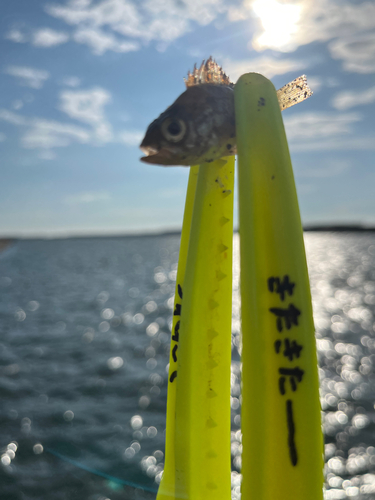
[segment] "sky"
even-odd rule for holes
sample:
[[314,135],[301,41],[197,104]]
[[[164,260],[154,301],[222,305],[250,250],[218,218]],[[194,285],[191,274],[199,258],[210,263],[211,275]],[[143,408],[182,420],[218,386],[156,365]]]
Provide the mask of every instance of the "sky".
[[193,66],[212,55],[234,82],[244,73],[256,71],[264,75],[278,88],[302,74],[306,74],[314,96],[283,113],[296,181],[303,224],[356,223],[375,226],[375,2],[339,0],[237,0],[3,0],[0,5],[0,237],[51,237],[152,232],[181,228],[189,168],[152,166],[141,163],[139,145],[148,125],[185,90],[183,78]]

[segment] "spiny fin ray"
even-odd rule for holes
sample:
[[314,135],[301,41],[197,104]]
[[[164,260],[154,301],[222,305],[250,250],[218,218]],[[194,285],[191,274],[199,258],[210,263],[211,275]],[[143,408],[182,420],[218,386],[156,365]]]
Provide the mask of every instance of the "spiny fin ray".
[[234,84],[230,80],[221,67],[212,59],[212,55],[206,60],[208,61],[203,60],[201,65],[198,69],[195,63],[193,73],[188,72],[188,75],[186,79],[184,77],[185,84],[187,88],[196,85],[211,83],[219,84],[229,86],[233,88]]
[[[234,84],[230,81],[229,77],[210,55],[207,61],[203,60],[199,69],[195,63],[192,74],[189,70],[187,78],[184,78],[185,84],[187,88],[197,85],[215,83],[213,84],[225,85],[233,88]],[[281,111],[284,110],[305,100],[313,94],[307,83],[306,75],[302,75],[276,91]]]

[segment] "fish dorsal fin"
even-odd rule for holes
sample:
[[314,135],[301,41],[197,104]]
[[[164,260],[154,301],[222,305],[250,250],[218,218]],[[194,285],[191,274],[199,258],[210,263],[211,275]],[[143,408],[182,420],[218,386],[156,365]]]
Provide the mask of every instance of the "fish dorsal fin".
[[307,79],[305,75],[302,75],[284,86],[277,91],[277,95],[281,111],[288,108],[303,101],[309,97],[313,94],[307,83]]
[[184,78],[185,84],[187,88],[197,85],[212,83],[224,85],[228,86],[233,87],[234,85],[230,80],[228,76],[224,73],[223,69],[212,59],[211,55],[207,61],[204,60],[199,68],[195,65],[192,73],[188,72],[187,78]]
[[[195,63],[192,74],[189,70],[187,77],[183,79],[187,88],[188,88],[193,86],[212,83],[221,85],[225,85],[233,88],[234,84],[230,80],[223,70],[221,66],[218,65],[211,55],[207,60],[203,60],[199,68],[198,69]],[[313,94],[307,83],[306,75],[302,75],[285,85],[277,91],[277,95],[281,111],[284,110],[305,100]]]

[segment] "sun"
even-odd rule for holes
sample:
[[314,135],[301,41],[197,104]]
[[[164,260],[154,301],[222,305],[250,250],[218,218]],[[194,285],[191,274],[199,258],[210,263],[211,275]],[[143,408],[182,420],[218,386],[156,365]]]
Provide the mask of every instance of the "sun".
[[298,23],[301,17],[302,6],[297,4],[292,4],[282,3],[275,0],[255,0],[252,6],[255,14],[260,19],[264,32],[254,40],[253,45],[256,50],[262,50],[266,48],[273,48],[277,50],[287,50],[292,40],[293,35],[298,31]]

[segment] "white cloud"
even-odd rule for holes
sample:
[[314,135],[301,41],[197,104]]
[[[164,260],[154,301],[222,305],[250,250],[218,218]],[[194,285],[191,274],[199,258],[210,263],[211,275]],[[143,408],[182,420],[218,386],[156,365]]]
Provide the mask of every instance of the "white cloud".
[[343,110],[353,107],[361,105],[369,104],[375,102],[375,86],[361,92],[355,91],[345,91],[338,94],[333,100],[332,104],[336,109]]
[[26,125],[27,121],[23,116],[7,110],[5,109],[0,109],[0,120],[2,120],[17,126],[24,125]]
[[6,135],[4,133],[0,132],[0,142],[4,142],[6,139]]
[[130,2],[126,0],[108,0],[100,1],[95,4],[89,1],[82,2],[73,0],[64,5],[58,4],[48,4],[45,9],[47,13],[54,17],[62,19],[67,23],[71,25],[78,25],[82,23],[89,23],[96,26],[107,25],[119,22],[125,19],[132,24],[138,24],[139,20],[136,7]]
[[104,120],[104,106],[111,101],[111,94],[106,90],[99,87],[88,90],[80,90],[76,91],[70,90],[62,91],[60,94],[60,102],[59,109],[72,118],[91,124],[94,123],[98,123]]
[[68,123],[62,123],[57,121],[38,118],[26,118],[19,114],[0,108],[0,119],[14,125],[26,128],[21,140],[22,147],[30,149],[35,149],[48,150],[48,152],[42,152],[40,157],[44,159],[51,159],[51,148],[65,147],[75,143],[98,145],[113,141],[113,136],[111,126],[102,116],[99,111],[86,114],[83,111],[78,113],[85,123],[89,121],[89,115],[94,119],[91,123],[92,128],[88,128]]
[[288,139],[292,142],[306,140],[311,141],[320,138],[325,139],[349,134],[353,131],[351,125],[361,120],[361,116],[357,113],[339,114],[316,112],[308,112],[287,116],[284,120],[284,122]]
[[[100,88],[96,88],[88,91],[62,91],[60,109],[71,117],[91,126],[90,128],[38,118],[27,118],[12,111],[0,108],[0,120],[19,126],[26,127],[26,130],[21,140],[23,148],[49,150],[53,148],[68,146],[73,143],[79,143],[97,145],[113,141],[112,127],[104,115],[104,105],[112,99],[108,92]],[[43,159],[50,159],[51,153],[43,152]]]
[[332,42],[329,47],[332,57],[343,60],[343,66],[347,71],[365,74],[375,73],[375,33],[369,33],[357,36],[341,38]]
[[289,59],[274,59],[267,56],[252,59],[237,61],[231,59],[225,59],[223,65],[225,72],[229,75],[231,80],[235,82],[242,74],[250,72],[257,72],[269,78],[271,78],[276,75],[280,75],[291,72],[302,72],[308,65],[308,63],[304,61],[293,60]]
[[83,125],[78,125],[39,118],[27,118],[15,112],[0,108],[0,121],[5,121],[14,125],[23,127],[24,131],[21,140],[22,147],[30,149],[40,149],[39,156],[42,159],[53,159],[56,155],[52,152],[53,148],[65,147],[75,143],[88,144],[92,146],[98,146],[108,143],[122,143],[130,146],[139,145],[143,136],[143,131],[129,130],[114,133],[111,125],[105,115],[105,107],[112,99],[111,94],[103,88],[96,87],[88,90],[64,90],[60,92],[60,100],[58,108],[72,119],[80,121]]
[[88,124],[92,126],[94,130],[96,140],[100,143],[112,142],[113,137],[111,124],[106,120],[104,110],[105,105],[111,101],[111,94],[103,88],[97,87],[89,90],[68,90],[60,92],[60,102],[59,109],[72,118]]
[[98,192],[83,192],[68,196],[65,200],[66,203],[71,205],[78,204],[84,204],[103,201],[107,201],[111,199],[111,195],[106,191],[100,191]]
[[41,28],[37,30],[30,36],[23,33],[18,29],[16,28],[11,29],[4,37],[14,42],[21,43],[31,42],[34,46],[39,47],[51,47],[59,45],[67,42],[70,38],[68,34],[64,32],[51,29],[52,28]]
[[24,148],[33,149],[37,148],[48,149],[59,147],[65,147],[74,142],[85,143],[89,143],[91,138],[90,132],[83,128],[74,125],[61,123],[56,121],[40,119],[35,119],[30,122],[30,127],[23,136],[21,140]]
[[357,113],[335,113],[309,112],[285,117],[284,122],[291,152],[323,151],[375,150],[375,135],[368,135],[359,137],[355,135],[354,125],[361,120],[361,115]]
[[84,28],[78,30],[74,35],[74,39],[77,43],[84,44],[90,47],[95,55],[103,55],[106,51],[111,50],[115,52],[124,53],[139,50],[140,47],[138,43],[129,41],[122,41],[111,34],[107,34],[96,28]]
[[12,41],[18,43],[24,43],[28,40],[27,39],[26,35],[22,33],[19,29],[15,28],[14,28],[9,31],[9,32],[5,34],[4,38]]
[[51,47],[59,45],[65,43],[69,40],[69,35],[64,32],[58,31],[48,28],[43,28],[34,32],[32,40],[33,45],[40,47]]
[[[144,41],[154,40],[158,41],[171,42],[192,29],[192,22],[203,26],[209,24],[220,14],[226,11],[228,7],[225,0],[191,0],[184,2],[173,0],[145,0],[141,1],[121,0],[100,0],[95,3],[81,0],[68,2],[63,5],[59,4],[50,4],[46,6],[47,14],[63,20],[68,24],[79,27],[76,36],[79,42],[94,45],[97,52],[108,46],[107,50],[118,50],[120,44],[129,42],[117,40],[115,42],[108,39],[109,35],[98,30],[105,28],[123,36]],[[125,51],[125,44],[121,51]]]
[[139,146],[142,140],[144,135],[144,131],[123,131],[118,134],[118,138],[119,142],[121,142],[129,146]]
[[3,73],[16,77],[21,85],[27,86],[35,89],[39,89],[43,87],[44,83],[50,76],[49,72],[45,70],[41,70],[30,67],[18,66],[8,66]]
[[80,78],[74,76],[70,76],[64,78],[61,83],[64,85],[74,88],[79,86],[81,83],[81,82]]

